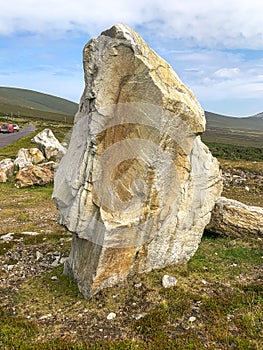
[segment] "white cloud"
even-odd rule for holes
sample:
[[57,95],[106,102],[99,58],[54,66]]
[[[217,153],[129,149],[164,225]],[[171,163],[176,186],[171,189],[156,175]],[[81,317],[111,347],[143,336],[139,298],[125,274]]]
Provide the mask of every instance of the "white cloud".
[[235,78],[239,76],[240,76],[241,72],[239,68],[221,68],[214,73],[214,77],[219,78],[224,78],[228,79]]
[[203,79],[192,83],[191,86],[197,97],[202,101],[225,100],[223,99],[238,100],[257,99],[262,101],[263,97],[263,80],[261,75],[257,76],[251,75],[247,72],[243,74],[238,76],[231,79],[220,79],[221,77],[216,80],[214,76],[210,77],[206,77]]
[[72,1],[58,0],[0,0],[1,9],[0,24],[0,34],[5,35],[19,31],[29,31],[41,33],[52,32],[64,33],[70,30],[77,30],[89,33],[93,36],[99,34],[100,31],[117,22],[123,22],[133,26],[143,25],[157,37],[164,36],[179,39],[186,39],[193,43],[210,47],[216,46],[238,48],[242,47],[251,48],[263,48],[263,35],[262,18],[263,4],[261,0],[242,1],[238,0],[216,0],[212,1],[202,0],[186,0],[182,1],[160,0],[146,0],[139,2],[132,0],[114,0],[110,1],[102,0],[76,0]]
[[166,57],[185,84],[192,90],[205,109],[228,115],[237,115],[241,116],[255,114],[263,110],[263,64],[260,53],[249,54],[239,50],[207,50],[188,49],[169,52]]
[[[170,63],[186,85],[190,87],[205,108],[209,110],[209,102],[214,101],[223,108],[226,101],[257,99],[262,106],[263,96],[263,61],[261,52],[255,53],[255,49],[263,50],[263,29],[262,22],[263,4],[262,0],[197,0],[174,1],[170,0],[146,0],[142,1],[126,0],[91,0],[0,0],[0,38],[1,42],[0,69],[0,77],[1,85],[25,87],[57,95],[77,101],[82,91],[83,75],[81,64],[81,49],[91,36],[97,36],[103,30],[118,22],[126,23],[137,30],[156,51]],[[238,112],[239,103],[236,103],[237,114],[244,114]],[[236,49],[248,49],[246,52]]]

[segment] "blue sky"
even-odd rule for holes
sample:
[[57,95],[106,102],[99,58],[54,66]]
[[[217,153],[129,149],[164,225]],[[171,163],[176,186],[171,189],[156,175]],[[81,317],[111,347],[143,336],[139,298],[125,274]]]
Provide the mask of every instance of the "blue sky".
[[104,30],[116,23],[127,23],[144,38],[156,52],[169,62],[181,79],[194,93],[205,110],[232,116],[246,116],[263,112],[263,27],[262,22],[263,4],[262,0],[186,0],[182,1],[162,0],[146,0],[142,1],[130,0],[123,1],[119,0],[71,0],[0,0],[0,86],[10,86],[36,90],[79,102],[83,88],[82,49],[91,37],[96,37]]

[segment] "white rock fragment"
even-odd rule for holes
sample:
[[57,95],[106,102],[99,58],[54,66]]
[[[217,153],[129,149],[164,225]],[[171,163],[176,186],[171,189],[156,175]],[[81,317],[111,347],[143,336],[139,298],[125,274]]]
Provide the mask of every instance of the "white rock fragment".
[[59,263],[62,264],[63,264],[67,261],[68,257],[61,257]]
[[52,317],[52,314],[50,313],[48,314],[46,314],[40,317],[39,320],[42,320],[47,319]]
[[55,259],[51,264],[52,267],[58,267],[60,264],[60,256],[56,256],[58,257],[55,257]]
[[13,175],[14,171],[14,163],[12,159],[8,158],[7,158],[0,161],[0,182],[7,182],[9,177]]
[[41,252],[37,251],[36,252],[36,261],[38,261],[43,258],[43,254]]
[[66,152],[67,151],[65,147],[61,144],[50,129],[46,128],[36,135],[31,141],[31,142],[36,143],[39,149],[44,155],[46,159],[56,158],[60,159]]
[[107,320],[111,320],[115,318],[116,318],[116,313],[112,312],[107,315]]
[[227,314],[227,321],[231,322],[230,321],[234,318],[234,315],[232,314]]
[[13,240],[14,238],[14,234],[16,233],[7,233],[9,234],[2,235],[1,234],[0,239],[4,241],[5,242],[9,242]]
[[133,314],[133,318],[136,320],[138,320],[146,316],[148,314],[146,313],[142,313],[134,315]]
[[164,275],[162,279],[162,286],[165,288],[169,288],[175,286],[177,284],[178,280],[174,277],[168,275]]
[[10,265],[6,264],[2,266],[4,267],[3,268],[8,271],[14,270],[13,269],[15,265]]
[[19,233],[23,235],[36,236],[40,235],[40,233],[39,232],[31,231],[22,231],[24,232]]

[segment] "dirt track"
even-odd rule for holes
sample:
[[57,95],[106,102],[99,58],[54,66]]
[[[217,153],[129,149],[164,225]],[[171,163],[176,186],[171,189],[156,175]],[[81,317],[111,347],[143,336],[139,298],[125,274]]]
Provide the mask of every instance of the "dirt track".
[[35,126],[33,125],[29,125],[29,126],[23,129],[22,129],[18,132],[13,133],[9,134],[4,134],[0,133],[0,148],[2,148],[9,145],[10,144],[19,139],[29,135],[35,131]]

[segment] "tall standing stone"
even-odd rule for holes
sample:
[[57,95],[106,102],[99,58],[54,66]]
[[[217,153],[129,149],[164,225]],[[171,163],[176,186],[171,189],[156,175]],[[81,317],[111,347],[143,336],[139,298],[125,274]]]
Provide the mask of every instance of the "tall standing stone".
[[148,271],[181,261],[187,261],[197,250],[204,228],[210,220],[211,211],[222,190],[222,183],[217,160],[213,158],[207,147],[202,143],[199,135],[205,130],[205,119],[203,111],[193,94],[180,80],[172,68],[149,47],[139,35],[127,26],[119,24],[104,32],[96,39],[91,39],[84,49],[85,89],[76,115],[71,139],[68,151],[60,163],[55,179],[54,198],[60,213],[60,221],[73,235],[72,246],[70,256],[65,265],[65,272],[74,276],[82,293],[88,298],[103,288],[112,286],[126,279],[129,274]]

